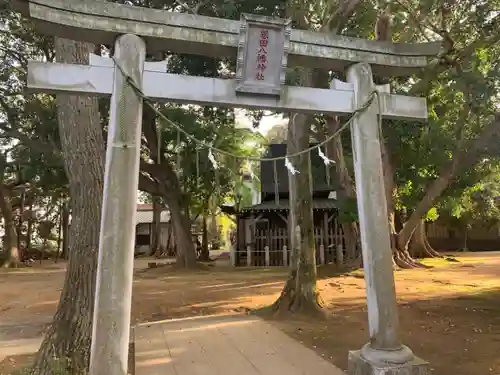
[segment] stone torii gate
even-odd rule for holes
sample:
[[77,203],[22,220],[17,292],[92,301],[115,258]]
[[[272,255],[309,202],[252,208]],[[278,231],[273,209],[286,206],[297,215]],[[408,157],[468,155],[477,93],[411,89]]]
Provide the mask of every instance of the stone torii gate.
[[[414,356],[410,349],[401,344],[398,332],[398,319],[382,167],[378,122],[378,115],[389,118],[426,120],[428,114],[425,99],[390,94],[388,86],[375,87],[371,73],[387,76],[409,75],[426,66],[429,59],[439,53],[439,44],[396,44],[363,40],[291,29],[289,20],[243,14],[241,21],[226,20],[95,1],[61,0],[14,0],[15,6],[33,20],[39,31],[52,35],[96,43],[115,43],[114,60],[91,56],[89,65],[58,64],[30,62],[28,68],[28,88],[36,91],[93,95],[112,95],[105,175],[105,182],[90,371],[90,375],[125,375],[127,366],[133,262],[134,215],[137,193],[143,97],[127,81],[127,75],[147,97],[157,101],[268,109],[279,111],[343,115],[352,113],[367,102],[375,89],[379,92],[375,100],[354,120],[351,128],[355,166],[355,175],[367,295],[370,341],[360,350],[349,353],[349,374],[428,374],[428,364]],[[146,45],[150,51],[167,51],[214,56],[237,56],[237,74],[234,80],[184,76],[166,73],[166,63],[145,63]],[[284,86],[285,69],[289,64],[347,71],[347,82],[334,81],[330,90]]]

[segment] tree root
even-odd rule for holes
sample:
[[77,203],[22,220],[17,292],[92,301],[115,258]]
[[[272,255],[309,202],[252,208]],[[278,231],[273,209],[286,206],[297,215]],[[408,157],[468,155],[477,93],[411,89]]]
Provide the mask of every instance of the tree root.
[[309,294],[297,293],[296,288],[296,281],[294,276],[292,275],[287,281],[280,296],[272,305],[259,310],[256,313],[260,315],[265,315],[283,319],[290,315],[297,316],[312,317],[322,319],[326,318],[319,295],[316,293]]
[[397,256],[395,256],[394,259],[395,265],[400,268],[403,269],[412,269],[417,267],[413,265]]
[[433,249],[428,240],[427,236],[424,236],[424,240],[425,254],[426,255],[431,258],[443,258],[443,256]]
[[443,256],[434,250],[434,249],[426,247],[424,250],[424,257],[431,258],[443,258]]
[[396,266],[402,269],[407,269],[422,268],[427,269],[432,268],[431,266],[427,266],[416,260],[414,260],[406,250],[402,251],[398,249],[393,249],[393,259]]
[[214,262],[214,260],[210,258],[210,256],[206,254],[201,254],[197,259],[197,261],[202,262]]
[[[69,344],[61,345],[61,337],[58,336],[58,332],[64,325],[55,320],[47,332],[45,337],[35,358],[34,364],[29,373],[31,375],[45,375],[64,374],[84,375],[87,371],[89,356],[90,342],[84,344],[83,341],[79,343],[84,345],[78,345],[74,342]],[[70,347],[75,345],[75,348]]]

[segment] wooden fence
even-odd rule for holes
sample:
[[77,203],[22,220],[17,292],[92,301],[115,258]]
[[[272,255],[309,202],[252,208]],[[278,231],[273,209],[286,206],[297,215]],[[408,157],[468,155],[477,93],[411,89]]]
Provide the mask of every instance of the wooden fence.
[[[249,246],[245,249],[238,249],[233,265],[259,267],[270,267],[287,266],[290,261],[290,253],[287,228],[281,227],[270,227],[272,228],[260,229],[255,230],[253,246]],[[316,264],[342,263],[344,258],[344,252],[345,246],[342,229],[334,218],[331,221],[322,227],[316,226],[314,230],[316,253]]]
[[[457,251],[462,249],[466,246],[470,251],[500,250],[500,227],[488,227],[481,225],[475,225],[468,229],[453,228],[440,220],[426,224],[427,237],[432,246],[439,251]],[[237,249],[233,254],[233,265],[238,266],[263,267],[274,267],[287,266],[290,261],[290,253],[287,228],[282,227],[258,228],[254,233],[254,240],[252,246]],[[342,264],[345,260],[345,245],[343,231],[334,218],[325,225],[316,225],[314,229],[317,264]]]
[[431,245],[437,250],[452,251],[461,250],[465,248],[478,251],[495,250],[500,250],[500,227],[496,226],[488,226],[479,223],[468,228],[459,228],[451,226],[444,220],[437,220],[437,221],[426,224],[426,229],[427,237]]

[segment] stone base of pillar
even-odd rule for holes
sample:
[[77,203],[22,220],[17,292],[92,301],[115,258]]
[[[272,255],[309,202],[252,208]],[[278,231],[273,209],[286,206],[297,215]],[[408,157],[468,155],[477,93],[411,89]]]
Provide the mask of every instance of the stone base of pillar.
[[403,364],[375,363],[364,358],[361,354],[361,350],[356,351],[350,351],[348,359],[348,375],[427,375],[431,374],[430,366],[427,362],[417,357],[415,357],[411,360]]

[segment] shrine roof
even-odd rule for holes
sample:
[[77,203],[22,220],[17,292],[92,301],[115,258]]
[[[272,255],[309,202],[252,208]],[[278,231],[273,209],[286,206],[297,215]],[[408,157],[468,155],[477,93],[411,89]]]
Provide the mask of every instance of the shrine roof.
[[[242,213],[256,211],[254,212],[263,211],[288,211],[290,206],[289,200],[281,200],[277,203],[273,200],[269,201],[262,202],[256,205],[251,206],[242,208],[241,211]],[[313,201],[313,210],[329,210],[336,209],[337,205],[337,200],[333,199],[323,198],[314,198]]]

